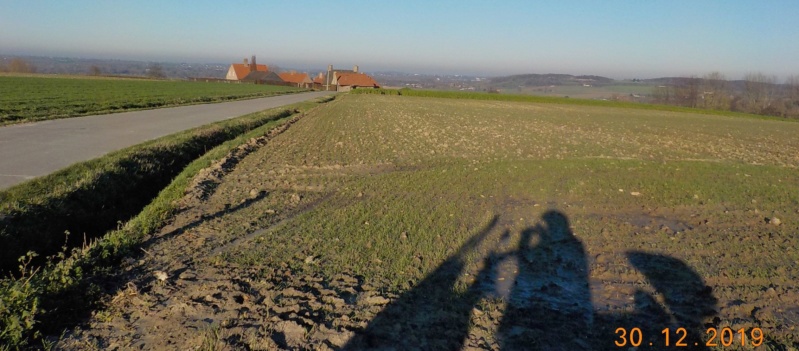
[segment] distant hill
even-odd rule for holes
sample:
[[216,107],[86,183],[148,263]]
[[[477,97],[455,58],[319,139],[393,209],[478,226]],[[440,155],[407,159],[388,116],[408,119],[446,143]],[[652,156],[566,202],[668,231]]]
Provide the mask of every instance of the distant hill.
[[566,74],[522,74],[508,76],[491,78],[489,82],[494,87],[507,89],[523,87],[529,87],[548,86],[553,85],[557,86],[568,85],[581,85],[585,84],[596,85],[603,85],[612,84],[616,81],[610,78],[600,76],[588,75],[583,75],[577,76]]

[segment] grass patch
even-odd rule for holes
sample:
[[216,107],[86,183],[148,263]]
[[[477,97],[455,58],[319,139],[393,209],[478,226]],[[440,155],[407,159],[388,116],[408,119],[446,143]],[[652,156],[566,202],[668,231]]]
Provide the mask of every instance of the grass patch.
[[[122,150],[96,160],[73,166],[46,177],[22,184],[3,192],[4,220],[11,218],[36,225],[36,218],[45,215],[70,217],[78,211],[87,213],[85,220],[90,222],[92,208],[99,207],[109,194],[128,196],[115,189],[148,185],[156,189],[138,189],[138,191],[158,195],[134,218],[100,238],[80,247],[63,246],[60,251],[39,265],[32,264],[32,260],[39,255],[32,250],[43,251],[50,248],[36,246],[63,238],[63,231],[50,233],[54,238],[31,231],[27,235],[38,236],[39,241],[32,242],[18,233],[26,227],[16,227],[12,233],[6,225],[3,240],[9,243],[18,238],[31,246],[17,246],[17,250],[30,250],[28,254],[20,258],[19,277],[0,280],[0,316],[4,326],[0,334],[0,340],[15,347],[23,346],[47,333],[55,333],[87,315],[103,290],[97,282],[114,273],[119,260],[129,255],[145,236],[163,225],[175,209],[175,201],[182,197],[187,186],[196,173],[250,138],[262,135],[286,121],[285,117],[300,111],[305,111],[328,99],[323,99],[316,102],[305,102],[249,115],[180,133]],[[178,151],[185,153],[167,167],[154,160],[173,159]],[[145,160],[136,168],[120,167],[132,160]],[[160,178],[157,184],[170,184],[166,187],[154,185],[157,181],[148,178]]]
[[4,91],[0,99],[0,125],[70,117],[165,107],[246,99],[305,91],[294,87],[214,82],[166,81],[131,79],[111,79],[91,77],[68,77],[18,76],[0,75],[0,91]]

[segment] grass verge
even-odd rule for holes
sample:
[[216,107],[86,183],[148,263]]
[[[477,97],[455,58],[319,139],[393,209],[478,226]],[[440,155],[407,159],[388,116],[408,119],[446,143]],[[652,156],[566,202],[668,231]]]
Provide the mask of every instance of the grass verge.
[[[286,122],[286,117],[331,99],[327,98],[253,114],[180,133],[113,153],[101,158],[79,164],[0,193],[3,209],[3,244],[7,249],[15,239],[24,240],[25,245],[17,244],[12,252],[5,248],[3,257],[19,257],[18,277],[0,280],[0,342],[6,346],[0,349],[30,346],[30,342],[41,340],[42,334],[56,332],[88,313],[101,295],[103,278],[112,275],[119,261],[130,254],[146,235],[163,225],[176,208],[175,201],[182,197],[187,186],[196,173],[249,139],[261,135]],[[128,196],[136,196],[149,203],[138,215],[123,225],[121,221],[105,218],[106,222],[118,223],[118,228],[107,233],[103,237],[77,247],[65,244],[60,251],[35,264],[36,260],[44,250],[49,250],[63,231],[45,233],[24,226],[82,216],[82,221],[91,222],[105,206],[105,201],[126,202]],[[149,196],[136,193],[159,194],[154,200]],[[48,228],[60,228],[49,223],[44,225]],[[8,223],[17,225],[10,231]]]

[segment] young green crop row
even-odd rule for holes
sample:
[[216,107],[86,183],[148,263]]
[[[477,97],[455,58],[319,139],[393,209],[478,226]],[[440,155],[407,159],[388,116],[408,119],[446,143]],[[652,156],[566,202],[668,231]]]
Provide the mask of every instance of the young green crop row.
[[211,82],[165,81],[115,79],[20,76],[0,76],[0,121],[0,125],[18,122],[24,122],[132,110],[252,98],[301,91],[294,87]]

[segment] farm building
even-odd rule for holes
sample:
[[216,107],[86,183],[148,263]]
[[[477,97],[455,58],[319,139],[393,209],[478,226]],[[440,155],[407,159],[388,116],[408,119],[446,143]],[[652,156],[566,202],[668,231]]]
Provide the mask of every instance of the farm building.
[[359,71],[358,66],[354,66],[352,70],[334,70],[332,65],[329,64],[327,74],[320,72],[313,81],[314,88],[328,90],[347,91],[360,87],[379,88],[379,84],[371,77]]
[[320,72],[313,80],[313,89],[322,90],[326,90],[325,88],[327,83],[326,80],[326,75],[322,72]]
[[371,77],[363,73],[340,73],[335,75],[332,84],[336,86],[338,91],[349,91],[358,88],[378,88],[380,87],[376,81]]
[[234,81],[242,81],[246,76],[252,72],[269,72],[267,65],[262,65],[256,64],[256,57],[253,55],[250,62],[245,58],[242,63],[238,64],[231,64],[228,71],[226,75],[226,79]]
[[293,85],[283,80],[279,75],[274,72],[270,71],[252,71],[239,81],[244,82],[249,82],[257,84],[282,85]]
[[296,86],[302,88],[310,88],[313,82],[310,78],[307,73],[299,73],[295,71],[288,72],[283,72],[278,74],[281,79],[287,83],[291,83]]

